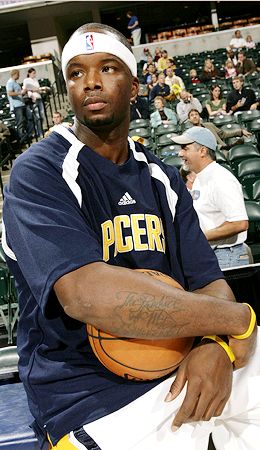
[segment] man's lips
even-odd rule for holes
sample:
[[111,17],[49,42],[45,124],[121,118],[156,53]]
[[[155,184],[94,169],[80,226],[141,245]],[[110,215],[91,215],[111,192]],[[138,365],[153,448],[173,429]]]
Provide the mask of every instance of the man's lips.
[[106,105],[107,103],[100,97],[97,96],[93,97],[89,97],[83,102],[83,106],[87,108],[88,110],[93,111],[97,111],[103,109]]

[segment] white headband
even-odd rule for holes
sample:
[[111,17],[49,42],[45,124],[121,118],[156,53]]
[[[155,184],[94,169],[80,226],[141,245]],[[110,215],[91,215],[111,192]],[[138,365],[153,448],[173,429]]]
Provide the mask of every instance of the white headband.
[[74,57],[83,54],[104,53],[108,53],[118,57],[120,59],[128,66],[133,76],[137,76],[137,65],[136,60],[133,54],[126,46],[116,39],[107,34],[95,32],[88,32],[83,34],[76,34],[68,41],[63,50],[61,59],[62,63],[62,69],[65,80],[66,78],[66,67],[69,61]]

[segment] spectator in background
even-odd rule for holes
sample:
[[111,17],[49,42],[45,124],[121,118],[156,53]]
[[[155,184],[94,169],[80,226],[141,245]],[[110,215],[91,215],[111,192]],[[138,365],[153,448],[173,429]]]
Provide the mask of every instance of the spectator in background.
[[231,40],[229,44],[228,49],[233,49],[237,50],[246,47],[246,42],[244,38],[243,38],[240,30],[236,30],[234,34],[234,36]]
[[51,132],[53,131],[54,127],[58,125],[62,125],[66,127],[66,128],[70,128],[72,125],[73,124],[69,122],[65,122],[62,113],[59,111],[54,111],[52,117],[53,123],[54,125],[48,129],[45,133],[44,137],[48,137]]
[[165,50],[162,51],[162,56],[158,59],[157,66],[158,73],[163,72],[167,69],[168,65],[168,52]]
[[167,98],[170,94],[170,89],[169,85],[165,83],[165,75],[162,73],[161,72],[158,76],[158,80],[157,84],[153,87],[151,91],[150,99],[152,102],[157,95],[161,96],[167,99]]
[[185,90],[183,90],[180,94],[180,100],[177,105],[176,108],[177,115],[180,122],[181,123],[182,123],[188,120],[188,114],[191,109],[195,109],[199,111],[201,113],[203,108],[199,100],[198,99],[193,97],[193,95]]
[[190,82],[193,84],[197,84],[200,83],[200,79],[198,77],[196,69],[194,69],[194,68],[190,70],[189,75]]
[[150,102],[151,100],[151,93],[154,87],[154,86],[158,84],[158,75],[155,73],[153,73],[151,77],[151,83],[149,83],[147,84],[148,92],[148,98]]
[[250,138],[251,134],[246,128],[224,130],[221,128],[217,127],[214,123],[210,122],[203,122],[202,118],[201,118],[199,113],[196,109],[192,109],[188,115],[189,122],[194,126],[198,126],[206,128],[210,130],[214,135],[217,141],[218,147],[227,155],[226,151],[230,149],[231,146],[226,145],[225,139],[236,137],[239,137],[240,139],[234,142],[232,146],[237,145],[238,143],[242,144],[244,141],[244,136]]
[[162,54],[162,49],[158,47],[156,47],[155,50],[154,58],[154,62],[157,64],[159,59],[161,58]]
[[254,49],[256,46],[255,42],[254,42],[252,37],[251,35],[247,35],[246,38],[246,43],[245,47],[248,49]]
[[186,170],[184,166],[181,166],[180,170],[179,171],[182,178],[189,192],[193,191],[192,190],[192,187],[195,180],[196,176],[195,172],[188,170]]
[[155,62],[154,64],[153,58],[151,54],[149,54],[147,58],[146,62],[144,62],[142,69],[144,71],[148,70],[149,65],[153,65],[155,68]]
[[243,51],[239,51],[238,54],[238,61],[236,66],[236,70],[238,75],[241,74],[245,76],[250,74],[254,72],[256,70],[256,66],[252,59],[251,58],[247,58],[246,53]]
[[233,49],[227,48],[226,57],[227,55],[227,61],[232,61],[232,63],[233,63],[235,67],[237,63],[237,57]]
[[219,78],[220,76],[220,75],[219,71],[215,68],[213,63],[210,58],[207,58],[204,63],[204,67],[200,77],[201,82],[209,82],[214,78]]
[[243,87],[244,82],[242,76],[235,76],[232,81],[233,87],[234,89],[229,93],[227,97],[226,110],[228,112],[234,113],[251,109],[251,105],[253,105],[256,101],[256,97],[255,93],[252,89]]
[[224,68],[225,72],[225,79],[232,78],[237,75],[237,72],[234,64],[232,60],[230,59],[228,59],[225,64]]
[[27,90],[22,89],[18,81],[20,75],[19,70],[13,69],[10,74],[10,77],[6,85],[6,89],[11,113],[14,113],[17,129],[19,139],[21,144],[30,143],[32,138],[33,131],[33,127],[32,114],[25,104],[23,97]]
[[141,39],[141,30],[138,18],[134,15],[132,11],[128,11],[126,15],[130,20],[129,20],[127,28],[131,31],[131,35],[134,47],[135,46],[140,45]]
[[144,84],[150,84],[152,81],[152,74],[156,73],[156,68],[154,64],[149,64],[147,68],[147,70],[143,71],[141,82]]
[[154,128],[158,127],[159,125],[164,124],[166,125],[171,123],[175,125],[177,125],[177,117],[175,112],[169,108],[165,107],[165,99],[160,96],[156,96],[154,100],[154,105],[156,109],[156,111],[152,113],[150,117],[151,125]]
[[[144,48],[143,50],[143,54],[141,58],[140,57],[140,62],[143,66],[143,70],[145,65],[145,64],[149,63],[153,62],[153,58],[151,53],[149,49],[148,48]],[[149,58],[151,58],[150,62],[149,62]]]
[[145,99],[138,95],[136,95],[131,99],[130,104],[130,121],[143,118],[144,119],[148,119],[149,117],[149,108],[147,99]]
[[39,83],[36,77],[36,70],[33,68],[29,68],[27,73],[27,77],[23,81],[23,90],[27,93],[25,94],[31,101],[31,109],[35,116],[36,120],[36,128],[37,136],[44,136],[43,126],[44,114],[44,107],[41,92],[44,92],[44,88],[41,88]]
[[192,127],[185,132],[182,136],[175,136],[171,139],[176,143],[182,145],[179,155],[183,160],[185,169],[196,172],[196,176],[192,188],[193,205],[197,212],[201,228],[210,244],[215,252],[221,269],[245,265],[249,264],[249,257],[246,249],[244,243],[247,237],[248,219],[243,196],[242,188],[238,180],[231,172],[220,165],[216,161],[216,155],[217,143],[214,135],[209,130],[204,128]]
[[211,85],[210,95],[210,99],[205,101],[205,106],[208,112],[209,116],[209,118],[213,118],[216,116],[226,114],[226,100],[222,98],[222,91],[220,86],[218,85],[213,85],[212,87]]

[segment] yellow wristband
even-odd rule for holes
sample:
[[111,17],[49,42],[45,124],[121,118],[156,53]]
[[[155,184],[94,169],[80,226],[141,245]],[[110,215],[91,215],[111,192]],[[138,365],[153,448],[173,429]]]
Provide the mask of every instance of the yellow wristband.
[[204,339],[208,339],[212,340],[216,342],[224,349],[228,356],[232,364],[235,360],[235,356],[232,350],[226,342],[222,340],[219,336],[215,335],[207,335],[203,337],[202,336],[202,340]]
[[246,332],[240,335],[232,335],[230,336],[236,339],[242,340],[247,338],[250,337],[254,330],[256,322],[256,315],[252,307],[247,303],[242,303],[248,306],[251,312],[251,317],[250,321],[249,326]]

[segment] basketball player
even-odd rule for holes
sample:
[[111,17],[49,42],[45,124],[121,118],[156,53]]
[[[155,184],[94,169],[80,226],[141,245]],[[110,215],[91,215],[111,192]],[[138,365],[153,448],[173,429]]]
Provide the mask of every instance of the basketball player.
[[[211,431],[217,449],[258,450],[260,441],[259,348],[256,344],[257,329],[253,312],[247,305],[237,303],[219,268],[216,258],[200,229],[191,198],[177,170],[164,164],[141,144],[128,139],[130,101],[138,91],[136,62],[126,39],[114,29],[100,24],[86,24],[74,33],[63,50],[62,65],[75,120],[72,130],[60,125],[45,139],[35,144],[16,160],[5,192],[3,245],[10,270],[15,274],[19,295],[20,317],[17,341],[20,375],[26,390],[31,411],[35,419],[33,427],[42,447],[47,440],[54,449],[133,450],[206,449]],[[146,382],[121,378],[103,367],[89,347],[86,332],[87,323],[113,334],[126,337],[152,339],[212,335],[194,347],[179,368],[177,376]],[[132,269],[137,268],[156,269],[175,278],[187,291],[176,289]],[[221,342],[216,335],[226,336]]]

